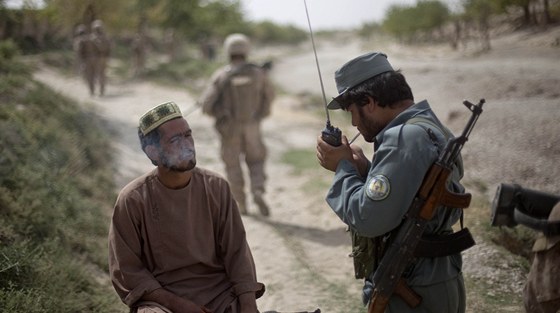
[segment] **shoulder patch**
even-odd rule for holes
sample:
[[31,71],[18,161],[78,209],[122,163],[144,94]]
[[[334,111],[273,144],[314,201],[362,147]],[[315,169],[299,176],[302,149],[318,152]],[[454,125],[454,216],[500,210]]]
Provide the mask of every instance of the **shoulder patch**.
[[389,181],[387,177],[383,175],[377,175],[372,177],[367,184],[366,194],[371,200],[378,201],[382,200],[388,197],[390,193],[390,185]]

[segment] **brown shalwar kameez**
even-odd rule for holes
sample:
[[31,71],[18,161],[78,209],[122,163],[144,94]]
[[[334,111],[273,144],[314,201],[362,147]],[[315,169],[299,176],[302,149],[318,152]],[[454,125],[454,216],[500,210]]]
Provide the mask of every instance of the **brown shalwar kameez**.
[[218,175],[203,169],[195,168],[190,182],[186,187],[176,190],[170,189],[161,184],[157,178],[155,170],[136,179],[127,185],[120,193],[116,202],[109,234],[109,267],[113,284],[122,301],[131,307],[135,306],[144,294],[162,287],[177,295],[204,306],[216,313],[224,312],[229,305],[236,300],[236,296],[249,291],[256,292],[258,297],[264,290],[264,285],[257,282],[254,262],[247,242],[244,228],[239,212],[226,181]]

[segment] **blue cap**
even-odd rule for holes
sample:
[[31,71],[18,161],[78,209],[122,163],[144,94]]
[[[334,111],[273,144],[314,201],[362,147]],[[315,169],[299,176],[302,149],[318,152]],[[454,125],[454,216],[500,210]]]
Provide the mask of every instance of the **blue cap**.
[[335,72],[335,79],[339,95],[333,98],[333,99],[327,106],[327,108],[332,110],[341,108],[340,104],[337,100],[349,90],[370,78],[389,71],[394,71],[390,63],[388,62],[386,54],[379,52],[370,52],[357,57],[347,62]]

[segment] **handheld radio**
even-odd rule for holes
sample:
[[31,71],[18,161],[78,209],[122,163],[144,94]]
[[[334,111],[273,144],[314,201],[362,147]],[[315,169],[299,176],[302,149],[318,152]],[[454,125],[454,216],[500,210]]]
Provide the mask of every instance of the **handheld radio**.
[[322,139],[326,142],[333,146],[341,146],[341,132],[339,128],[333,126],[330,121],[330,117],[328,107],[321,73],[315,44],[314,39],[313,33],[309,16],[306,0],[304,2],[308,24],[316,63],[318,73],[326,112],[326,125],[321,134]]

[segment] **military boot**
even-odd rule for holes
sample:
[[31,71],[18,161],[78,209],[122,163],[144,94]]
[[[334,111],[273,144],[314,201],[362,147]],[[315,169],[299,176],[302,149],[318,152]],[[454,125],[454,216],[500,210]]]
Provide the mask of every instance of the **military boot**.
[[270,212],[269,207],[265,201],[263,195],[264,195],[263,192],[255,192],[254,196],[254,200],[258,207],[261,214],[266,217],[270,215]]

